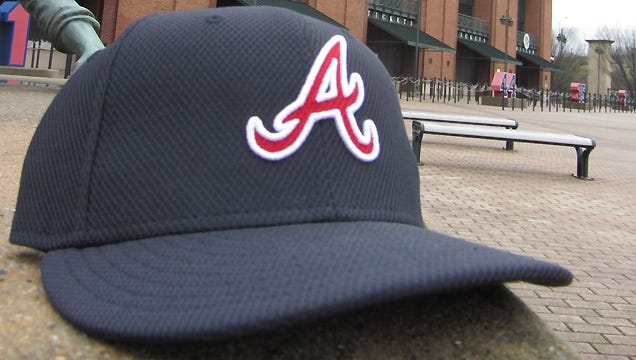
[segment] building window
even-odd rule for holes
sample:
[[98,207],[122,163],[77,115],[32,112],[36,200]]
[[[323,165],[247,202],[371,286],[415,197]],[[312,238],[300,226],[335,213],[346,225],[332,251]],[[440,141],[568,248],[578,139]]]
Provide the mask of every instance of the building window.
[[472,17],[473,15],[474,4],[474,0],[460,0],[459,3],[459,14],[467,15]]
[[526,13],[526,0],[519,0],[518,3],[518,9],[517,30],[519,31],[525,31]]

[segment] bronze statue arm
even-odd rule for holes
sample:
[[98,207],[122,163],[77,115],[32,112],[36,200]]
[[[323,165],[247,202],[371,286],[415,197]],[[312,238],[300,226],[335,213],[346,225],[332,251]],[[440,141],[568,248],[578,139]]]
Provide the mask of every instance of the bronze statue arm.
[[93,15],[91,11],[78,5],[74,0],[19,0],[22,5],[36,20],[39,26],[44,32],[47,40],[51,42],[56,49],[62,52],[75,54],[80,57],[75,64],[74,70],[78,69],[95,51],[105,48],[98,35],[100,25]]

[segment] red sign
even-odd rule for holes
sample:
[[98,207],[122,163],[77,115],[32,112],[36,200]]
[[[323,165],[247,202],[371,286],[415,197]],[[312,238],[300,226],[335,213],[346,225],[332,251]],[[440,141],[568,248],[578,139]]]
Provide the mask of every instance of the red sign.
[[516,73],[496,72],[491,83],[491,88],[493,91],[495,97],[502,97],[507,98],[510,93],[514,94],[516,86]]
[[6,1],[0,5],[0,65],[9,66],[24,66],[26,59],[27,46],[29,25],[30,17],[27,11],[20,5],[18,1]]

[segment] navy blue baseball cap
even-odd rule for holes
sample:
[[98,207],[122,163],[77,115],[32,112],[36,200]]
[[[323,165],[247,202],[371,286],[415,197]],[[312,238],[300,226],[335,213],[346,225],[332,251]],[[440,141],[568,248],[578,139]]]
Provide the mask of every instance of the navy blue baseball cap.
[[76,72],[52,102],[34,136],[25,159],[10,241],[46,252],[40,271],[48,299],[61,316],[77,327],[98,337],[136,341],[180,341],[225,339],[283,327],[397,299],[514,281],[556,286],[570,284],[571,273],[557,265],[476,244],[425,229],[421,214],[418,167],[408,140],[393,82],[376,55],[344,29],[284,9],[265,7],[238,7],[153,15],[132,24],[116,42],[95,54]]

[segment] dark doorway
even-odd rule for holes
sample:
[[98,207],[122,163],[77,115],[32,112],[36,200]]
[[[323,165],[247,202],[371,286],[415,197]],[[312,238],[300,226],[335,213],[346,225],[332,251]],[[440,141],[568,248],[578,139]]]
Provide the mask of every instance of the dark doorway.
[[370,23],[368,24],[367,39],[367,45],[379,58],[384,65],[391,76],[398,76],[404,74],[404,50],[405,46],[403,42],[389,34]]

